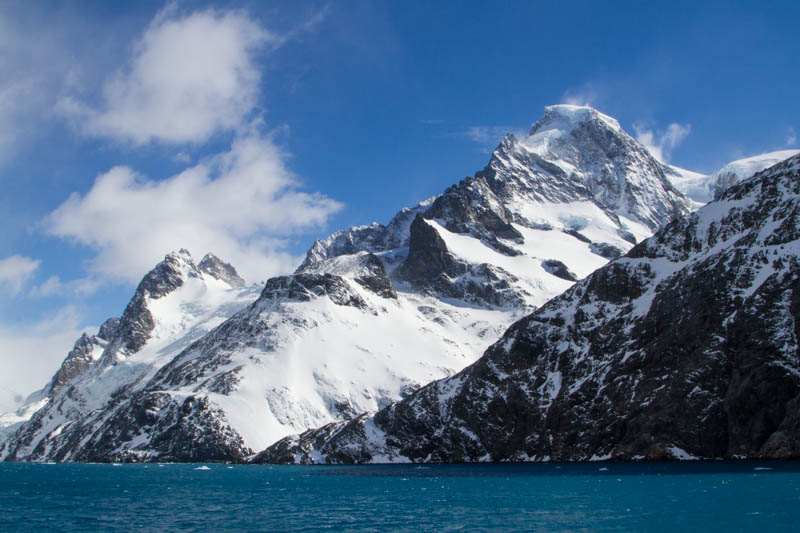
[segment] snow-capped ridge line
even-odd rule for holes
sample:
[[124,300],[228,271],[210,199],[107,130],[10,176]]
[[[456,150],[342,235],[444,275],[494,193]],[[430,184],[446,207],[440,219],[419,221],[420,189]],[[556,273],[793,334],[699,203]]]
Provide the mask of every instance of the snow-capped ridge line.
[[[316,241],[295,273],[270,279],[263,287],[240,287],[233,267],[208,254],[197,265],[186,250],[171,253],[142,280],[102,357],[83,374],[71,380],[0,449],[0,455],[17,460],[120,461],[238,461],[288,435],[327,424],[345,422],[363,412],[377,411],[432,381],[452,375],[475,361],[507,327],[650,235],[655,228],[688,211],[688,203],[665,178],[662,168],[637,141],[592,109],[553,108],[550,117],[572,125],[537,149],[509,135],[496,149],[486,167],[425,202],[399,211],[388,223],[357,226]],[[376,442],[383,442],[380,431],[369,424],[364,431]],[[556,391],[555,377],[543,390]]]
[[800,154],[768,168],[728,189],[719,200],[673,221],[625,255],[598,270],[514,325],[474,363],[455,375],[430,384],[376,413],[281,440],[252,458],[255,463],[322,463],[592,460],[682,460],[698,458],[800,458],[800,420],[796,415],[800,399],[800,344],[796,326],[800,318]]

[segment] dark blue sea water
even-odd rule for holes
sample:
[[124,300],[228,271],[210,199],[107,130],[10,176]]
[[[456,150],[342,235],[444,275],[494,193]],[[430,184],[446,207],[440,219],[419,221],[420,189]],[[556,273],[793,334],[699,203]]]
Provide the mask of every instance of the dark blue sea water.
[[314,467],[198,465],[54,465],[0,464],[0,531],[85,530],[210,531],[356,530],[457,531],[567,531],[800,531],[800,463],[712,462],[708,463],[463,465]]

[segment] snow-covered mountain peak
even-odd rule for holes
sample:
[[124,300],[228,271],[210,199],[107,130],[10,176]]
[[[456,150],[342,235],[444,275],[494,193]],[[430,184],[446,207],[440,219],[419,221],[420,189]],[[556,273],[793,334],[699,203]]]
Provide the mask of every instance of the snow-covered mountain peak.
[[532,126],[528,136],[520,140],[520,146],[547,159],[563,159],[574,165],[579,165],[578,157],[589,145],[607,145],[609,141],[620,144],[615,138],[619,136],[629,138],[616,120],[590,107],[564,104],[546,107],[544,115]]
[[240,289],[244,284],[233,267],[209,253],[201,262],[202,269],[196,265],[190,253],[185,249],[167,254],[164,259],[145,275],[119,321],[113,337],[104,351],[100,363],[101,367],[118,363],[136,353],[153,337],[164,339],[173,337],[182,332],[186,333],[187,328],[198,316],[202,316],[228,298],[226,293],[233,289]]
[[544,115],[532,127],[527,137],[519,140],[517,147],[536,154],[557,164],[568,172],[576,170],[559,164],[561,160],[580,169],[590,163],[603,159],[613,159],[625,152],[634,152],[646,159],[640,152],[644,151],[648,157],[650,153],[622,129],[618,121],[588,106],[563,105],[547,106]]
[[489,183],[490,188],[501,191],[505,196],[514,195],[516,203],[544,202],[550,204],[568,204],[576,202],[591,202],[614,218],[619,218],[620,226],[643,225],[650,234],[672,217],[689,211],[690,203],[666,178],[663,165],[654,159],[648,150],[623,130],[617,121],[589,107],[561,105],[546,108],[545,114],[533,127],[529,136],[521,139],[508,135],[494,152],[488,167],[481,174]]
[[137,288],[137,292],[155,299],[165,296],[179,287],[190,277],[200,277],[201,275],[190,254],[187,249],[182,249],[177,252],[171,252],[166,255],[163,261],[159,263],[145,275]]
[[[177,354],[258,298],[259,288],[234,286],[237,276],[234,268],[210,254],[201,261],[202,269],[196,265],[188,251],[180,250],[169,254],[145,275],[121,317],[107,320],[95,335],[84,334],[78,340],[49,384],[28,399],[24,411],[0,418],[0,437],[24,424],[9,446],[0,445],[0,460],[8,454],[16,457],[41,458],[50,453],[55,460],[78,457],[83,446],[107,446],[112,438],[131,438],[130,434],[120,437],[118,425],[109,430],[114,437],[93,433],[100,428],[91,425],[98,422],[93,416],[100,415],[100,422],[104,421],[103,409],[145,386],[151,377]],[[42,436],[48,439],[61,440],[57,451],[28,445]],[[155,405],[136,411],[139,421],[158,412],[159,406]],[[79,439],[71,440],[66,436],[79,433],[94,442],[90,445]],[[202,440],[201,434],[188,440]]]
[[528,135],[532,137],[536,135],[554,131],[567,132],[574,130],[578,125],[588,123],[601,124],[617,131],[622,131],[620,124],[616,119],[602,113],[591,107],[565,104],[559,104],[545,107],[545,112],[542,118],[537,121],[532,127]]

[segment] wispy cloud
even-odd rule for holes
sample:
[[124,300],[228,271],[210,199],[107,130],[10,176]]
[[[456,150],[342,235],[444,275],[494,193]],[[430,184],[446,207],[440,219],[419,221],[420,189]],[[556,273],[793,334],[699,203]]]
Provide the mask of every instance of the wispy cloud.
[[685,124],[671,123],[664,131],[655,131],[637,123],[633,125],[636,135],[636,139],[648,149],[655,159],[666,163],[669,159],[672,151],[688,136],[691,131],[691,124]]
[[71,21],[61,20],[54,24],[52,10],[45,13],[46,8],[35,3],[11,2],[0,2],[0,166],[15,157],[22,147],[42,133],[42,124],[48,121],[51,114],[43,111],[51,108],[74,66],[73,50],[67,44]]
[[0,260],[0,287],[4,287],[10,292],[11,296],[16,296],[21,290],[25,283],[33,274],[38,268],[40,264],[39,260],[17,255],[13,255],[4,259]]
[[240,11],[220,11],[212,9],[180,15],[174,4],[169,4],[153,20],[135,45],[127,66],[108,79],[103,88],[103,103],[99,106],[87,104],[72,96],[62,97],[57,106],[57,110],[76,121],[79,128],[91,135],[108,137],[141,145],[154,141],[172,143],[202,143],[217,132],[234,130],[242,125],[256,106],[261,77],[257,62],[257,54],[266,44],[281,40]]
[[785,142],[786,147],[787,146],[793,146],[797,144],[797,138],[796,133],[793,127],[790,125],[787,129],[787,134]]
[[[235,140],[229,151],[208,158],[176,175],[157,180],[150,179],[125,166],[118,166],[97,177],[92,188],[84,195],[74,194],[46,218],[45,227],[49,234],[91,247],[97,254],[91,262],[92,274],[103,280],[124,280],[135,282],[169,251],[185,247],[198,256],[210,251],[236,265],[245,278],[255,281],[289,270],[296,259],[284,251],[284,239],[296,232],[324,224],[329,216],[341,208],[341,204],[321,194],[301,190],[299,181],[285,166],[286,154],[267,136],[252,132]],[[50,287],[42,287],[42,293],[59,288],[58,282],[54,280]]]
[[57,275],[53,275],[42,283],[31,288],[28,295],[34,298],[45,298],[55,296],[73,298],[81,298],[92,295],[102,286],[102,282],[97,277],[91,276],[74,280],[64,281]]
[[191,156],[188,153],[184,152],[178,152],[172,158],[174,162],[182,164],[187,164],[191,162],[192,160]]
[[331,8],[326,4],[311,14],[307,19],[292,27],[287,32],[275,34],[271,44],[276,48],[285,44],[290,41],[302,38],[304,34],[311,32],[321,23],[326,19]]
[[459,134],[468,139],[479,146],[483,152],[491,153],[508,133],[511,133],[518,137],[525,137],[526,131],[518,127],[508,126],[472,126]]
[[585,84],[578,88],[569,89],[561,96],[560,103],[573,105],[588,106],[595,107],[599,105],[599,90],[593,85],[589,84]]

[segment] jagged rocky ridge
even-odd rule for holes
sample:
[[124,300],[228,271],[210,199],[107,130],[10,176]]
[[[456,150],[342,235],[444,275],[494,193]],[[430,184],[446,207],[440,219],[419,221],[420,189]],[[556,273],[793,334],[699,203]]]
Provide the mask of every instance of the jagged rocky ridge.
[[800,458],[800,366],[798,340],[800,333],[800,156],[796,156],[728,189],[719,199],[691,215],[678,218],[656,234],[517,323],[474,364],[454,376],[433,383],[381,411],[286,438],[257,455],[255,462],[282,463],[346,463],[424,461],[486,461],[727,458]]
[[10,460],[129,461],[240,460],[284,436],[385,406],[433,380],[448,376],[472,363],[511,323],[632,246],[675,215],[688,212],[688,202],[666,179],[663,166],[620,128],[616,121],[588,107],[552,106],[524,140],[509,135],[495,151],[487,167],[431,200],[403,210],[388,224],[356,227],[315,243],[294,275],[270,279],[257,297],[253,289],[243,288],[233,268],[208,255],[196,266],[187,251],[171,254],[144,278],[99,358],[66,384],[0,450],[0,456]]
[[[177,349],[198,338],[252,300],[256,288],[241,288],[241,280],[231,266],[208,253],[197,266],[187,250],[170,254],[143,278],[121,317],[107,320],[96,335],[82,334],[47,387],[32,396],[32,405],[39,408],[0,447],[0,455],[7,460],[70,460],[74,461],[113,460],[107,450],[126,438],[134,438],[138,432],[136,424],[147,413],[134,410],[124,428],[115,416],[120,411],[136,404],[127,403],[159,367],[161,353]],[[169,449],[169,439],[195,441],[191,446],[201,449],[207,441],[216,442],[212,436],[203,435],[199,425],[192,425],[204,405],[200,399],[196,402],[162,402],[161,422],[166,427],[161,442],[152,443],[158,449]]]
[[48,385],[45,389],[47,396],[52,396],[61,388],[84,373],[95,361],[99,359],[109,342],[114,339],[120,323],[119,318],[110,318],[101,325],[97,334],[89,336],[85,332],[79,338]]

